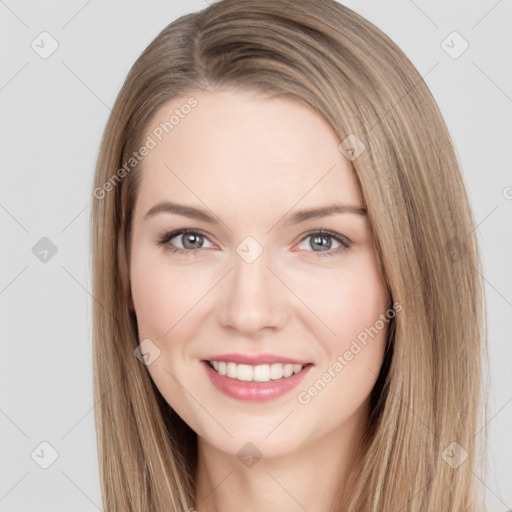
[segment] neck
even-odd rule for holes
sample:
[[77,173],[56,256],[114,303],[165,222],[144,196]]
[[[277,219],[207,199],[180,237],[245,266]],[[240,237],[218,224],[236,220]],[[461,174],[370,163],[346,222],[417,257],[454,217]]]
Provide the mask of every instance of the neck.
[[196,512],[237,512],[241,509],[248,512],[255,512],[263,510],[267,512],[281,512],[285,510],[306,510],[310,512],[321,512],[332,509],[334,497],[343,495],[350,471],[361,452],[360,447],[361,435],[366,424],[367,416],[363,414],[348,421],[322,438],[310,438],[306,444],[301,444],[300,448],[272,458],[262,458],[250,467],[245,466],[236,455],[224,452],[210,444],[203,438],[198,436],[198,465],[196,475]]

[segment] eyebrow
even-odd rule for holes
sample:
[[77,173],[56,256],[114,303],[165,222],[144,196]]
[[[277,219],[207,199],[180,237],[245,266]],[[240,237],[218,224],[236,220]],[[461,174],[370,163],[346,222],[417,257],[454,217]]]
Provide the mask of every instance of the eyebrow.
[[[297,211],[283,222],[288,225],[298,224],[307,220],[317,218],[329,216],[336,214],[348,213],[362,216],[366,216],[366,208],[359,206],[355,206],[340,204],[336,204],[327,206]],[[152,207],[145,215],[144,220],[154,216],[160,213],[167,213],[179,215],[213,224],[218,223],[218,220],[206,210],[186,205],[165,201],[163,201]]]

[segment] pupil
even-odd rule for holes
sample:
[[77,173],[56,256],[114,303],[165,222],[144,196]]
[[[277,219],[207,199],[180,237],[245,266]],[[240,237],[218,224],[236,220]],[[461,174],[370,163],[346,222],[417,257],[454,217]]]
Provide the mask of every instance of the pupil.
[[199,241],[200,243],[200,235],[192,234],[187,234],[184,239],[185,240],[184,247],[188,248],[192,248],[193,249],[198,247],[189,247],[188,245],[191,240],[191,244],[194,245],[194,238],[196,245]]
[[[319,245],[319,247],[324,247],[331,248],[329,247],[333,244],[332,243],[328,237],[322,236],[317,236],[313,238],[313,243]],[[319,241],[321,240],[328,240],[327,243],[323,244],[320,242]]]

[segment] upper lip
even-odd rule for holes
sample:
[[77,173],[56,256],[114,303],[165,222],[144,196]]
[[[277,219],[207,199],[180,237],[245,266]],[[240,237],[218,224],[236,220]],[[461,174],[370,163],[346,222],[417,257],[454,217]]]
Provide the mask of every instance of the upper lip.
[[207,361],[214,361],[233,362],[239,364],[257,365],[278,363],[285,364],[299,364],[304,366],[310,363],[309,361],[273,354],[241,354],[231,353],[229,354],[212,355],[203,359]]

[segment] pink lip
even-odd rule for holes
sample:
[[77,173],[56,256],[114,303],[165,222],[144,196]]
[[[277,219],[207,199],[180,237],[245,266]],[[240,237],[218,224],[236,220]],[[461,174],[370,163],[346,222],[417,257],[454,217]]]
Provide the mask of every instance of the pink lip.
[[228,354],[213,355],[202,359],[209,361],[214,361],[233,362],[239,364],[246,364],[253,365],[281,363],[282,364],[300,364],[304,366],[310,363],[310,361],[300,360],[274,354],[256,354],[252,355],[248,354],[242,354],[230,353]]
[[[289,377],[265,382],[252,382],[241,381],[220,375],[210,366],[208,362],[203,360],[201,363],[214,386],[228,396],[242,401],[251,402],[264,402],[272,400],[283,395],[298,385],[305,377],[313,365],[309,364],[297,373]],[[226,361],[222,357],[221,361]]]

